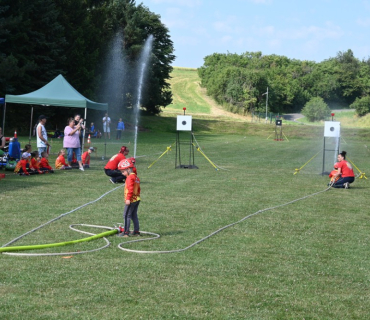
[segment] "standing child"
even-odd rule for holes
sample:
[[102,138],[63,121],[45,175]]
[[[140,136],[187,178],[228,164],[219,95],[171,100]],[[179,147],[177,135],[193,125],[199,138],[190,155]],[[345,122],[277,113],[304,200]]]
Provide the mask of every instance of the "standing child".
[[89,168],[90,160],[90,155],[94,150],[93,146],[92,148],[91,146],[87,151],[82,154],[82,163],[84,168]]
[[41,153],[40,168],[40,170],[44,172],[45,173],[50,173],[48,172],[54,173],[54,171],[50,165],[49,164],[48,159],[48,155],[46,151],[45,151]]
[[137,214],[140,201],[140,180],[137,176],[133,171],[134,165],[130,159],[126,159],[119,162],[118,168],[126,178],[124,193],[125,204],[123,216],[124,220],[124,232],[120,233],[119,236],[128,237],[130,233],[130,222],[132,218],[134,226],[133,236],[140,236],[138,214]]
[[119,121],[117,125],[117,130],[116,128],[117,132],[116,139],[121,139],[122,130],[123,132],[125,128],[124,123],[122,120],[122,118],[119,118]]
[[68,169],[72,169],[72,167],[67,164],[64,157],[66,153],[65,149],[61,149],[58,154],[58,156],[55,162],[55,169],[63,170]]

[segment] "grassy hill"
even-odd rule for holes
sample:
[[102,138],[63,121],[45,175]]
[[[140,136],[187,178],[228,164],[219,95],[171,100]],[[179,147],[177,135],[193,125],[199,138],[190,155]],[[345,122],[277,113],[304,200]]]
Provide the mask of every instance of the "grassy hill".
[[[206,94],[206,90],[200,87],[200,79],[196,69],[174,67],[172,74],[172,78],[170,82],[173,95],[173,103],[165,108],[160,116],[167,117],[173,117],[179,114],[183,114],[183,108],[186,107],[186,113],[194,116],[195,119],[204,119],[228,121],[237,122],[251,122],[251,117],[231,113],[225,110]],[[334,119],[341,122],[342,127],[353,128],[370,128],[370,114],[364,117],[357,117],[353,109],[337,111]],[[295,123],[283,121],[288,125],[305,124],[323,126],[323,122],[309,123],[306,118],[302,118]]]

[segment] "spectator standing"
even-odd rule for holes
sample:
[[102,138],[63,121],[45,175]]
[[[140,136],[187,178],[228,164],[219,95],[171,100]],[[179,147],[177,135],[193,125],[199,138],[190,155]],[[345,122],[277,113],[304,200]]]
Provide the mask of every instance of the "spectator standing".
[[71,118],[68,120],[68,124],[65,128],[64,133],[63,148],[67,148],[67,160],[70,166],[72,165],[73,152],[75,153],[79,166],[80,171],[84,171],[84,170],[81,159],[81,151],[80,147],[79,130],[81,127],[80,123],[77,124],[79,125],[75,125],[75,119]]
[[37,140],[37,146],[39,153],[40,154],[47,151],[47,148],[49,145],[47,137],[47,132],[45,126],[47,119],[48,118],[44,115],[40,115],[39,118],[39,123],[37,126],[36,134]]
[[104,139],[105,137],[105,140],[108,133],[108,139],[110,139],[110,128],[111,120],[109,116],[108,117],[108,113],[105,113],[105,115],[102,120],[103,124]]
[[122,130],[123,132],[125,128],[124,123],[122,120],[122,118],[119,118],[119,121],[117,125],[117,130],[116,128],[117,132],[116,139],[121,139]]

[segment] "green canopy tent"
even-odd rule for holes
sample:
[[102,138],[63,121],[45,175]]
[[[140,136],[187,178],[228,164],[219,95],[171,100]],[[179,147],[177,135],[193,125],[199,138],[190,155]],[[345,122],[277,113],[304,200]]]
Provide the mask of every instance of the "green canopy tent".
[[[108,110],[108,103],[98,103],[90,100],[85,97],[69,84],[67,80],[62,75],[58,75],[56,78],[41,88],[31,93],[20,95],[5,95],[5,99],[3,123],[3,133],[5,130],[5,123],[6,103],[40,105],[64,107],[85,108],[85,114],[84,118],[86,121],[87,109],[92,109],[106,111]],[[33,106],[31,112],[30,135],[29,139],[31,140],[31,136],[33,116]],[[83,141],[82,149],[84,144],[84,139]]]

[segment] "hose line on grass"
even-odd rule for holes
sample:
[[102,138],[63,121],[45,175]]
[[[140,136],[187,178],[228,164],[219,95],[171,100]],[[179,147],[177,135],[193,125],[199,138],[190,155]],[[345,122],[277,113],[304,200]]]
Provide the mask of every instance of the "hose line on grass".
[[211,237],[222,231],[226,229],[242,222],[258,214],[271,210],[275,209],[294,203],[325,192],[329,190],[333,186],[329,184],[329,187],[324,190],[302,197],[283,204],[263,209],[256,212],[248,215],[238,221],[225,226],[213,232],[207,236],[199,240],[184,248],[172,250],[157,251],[153,251],[135,250],[125,248],[122,244],[127,245],[127,244],[151,239],[153,238],[147,239],[141,239],[124,242],[119,244],[118,246],[121,250],[129,252],[139,253],[154,254],[175,253],[182,252],[189,249]]
[[[44,227],[49,224],[58,220],[67,215],[85,207],[98,201],[110,193],[124,186],[124,184],[122,185],[117,187],[105,193],[98,198],[94,200],[80,206],[53,219],[29,231],[16,238],[9,242],[5,244],[0,248],[7,247],[12,244],[16,242],[22,238]],[[90,234],[93,235],[95,234]]]
[[[126,248],[125,246],[132,243],[157,239],[161,236],[155,233],[142,231],[140,232],[143,234],[153,235],[155,237],[145,238],[141,238],[120,243],[117,248],[127,252],[147,254],[180,253],[191,248],[213,236],[226,229],[242,222],[254,216],[264,212],[283,207],[328,191],[332,187],[332,183],[326,189],[282,204],[256,211],[235,222],[222,227],[217,230],[184,248],[169,250],[156,251],[136,250]],[[102,237],[106,240],[106,245],[100,248],[87,251],[83,251],[62,253],[28,253],[2,252],[3,254],[29,256],[48,256],[87,253],[103,249],[109,246],[110,242],[104,237],[117,233],[117,229],[109,227],[83,224],[76,224],[69,226],[72,230],[83,233],[88,234],[93,236],[84,239],[49,245],[41,245],[37,247],[42,248],[70,244],[97,239]],[[87,205],[95,202],[101,199],[102,197],[115,190],[120,187],[117,187],[106,193],[102,196],[95,200],[77,208],[54,219],[36,228],[13,240],[7,244],[1,247],[5,247],[25,236],[58,219]],[[107,229],[111,230],[100,234],[93,234],[74,228],[75,225]],[[37,246],[27,246],[33,249]],[[6,249],[16,248],[18,247],[10,247]]]

